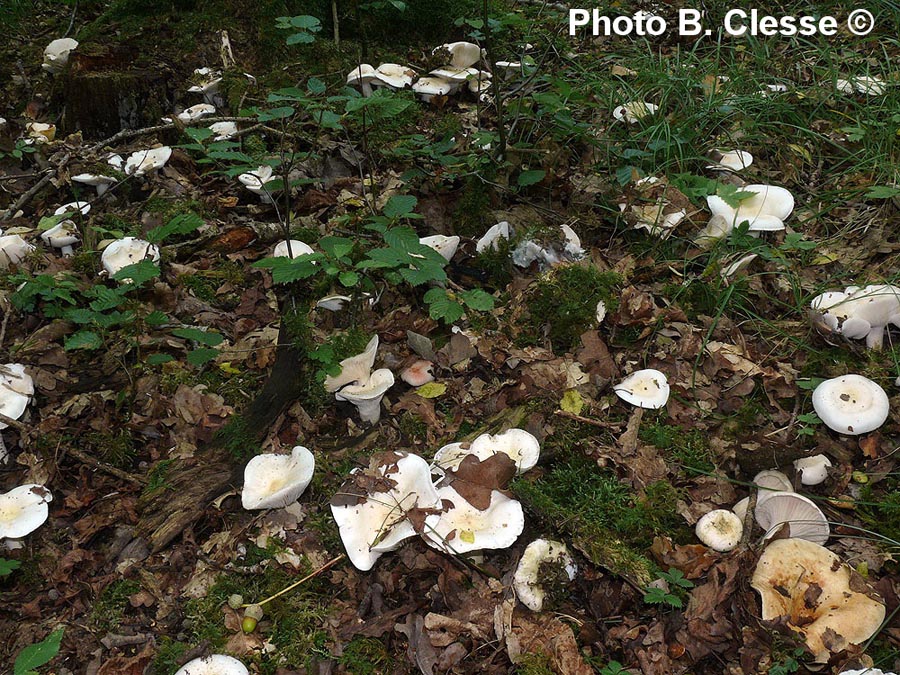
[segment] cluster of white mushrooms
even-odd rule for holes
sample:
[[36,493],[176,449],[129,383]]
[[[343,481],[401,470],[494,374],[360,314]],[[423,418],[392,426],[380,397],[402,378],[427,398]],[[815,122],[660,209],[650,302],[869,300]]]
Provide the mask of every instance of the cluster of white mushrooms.
[[881,349],[885,330],[890,324],[900,328],[900,288],[886,284],[879,284],[862,287],[851,286],[842,291],[829,291],[814,297],[810,305],[817,319],[833,332],[843,335],[846,339],[865,339],[867,348],[875,350]]
[[[526,268],[536,261],[541,269],[561,263],[580,260],[585,254],[578,235],[568,224],[561,224],[555,241],[547,242],[521,237],[511,252],[512,262],[519,267]],[[476,243],[476,253],[499,250],[502,241],[511,241],[516,235],[514,228],[506,221],[501,221],[488,229]]]

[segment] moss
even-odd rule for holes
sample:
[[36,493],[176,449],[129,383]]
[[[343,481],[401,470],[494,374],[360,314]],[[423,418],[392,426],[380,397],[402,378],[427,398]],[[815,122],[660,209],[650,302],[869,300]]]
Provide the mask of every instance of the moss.
[[372,675],[395,672],[394,667],[394,660],[388,652],[385,645],[382,641],[375,638],[357,637],[344,647],[342,655],[338,658],[338,663],[345,668],[347,672],[356,675]]
[[95,600],[89,621],[99,632],[104,633],[114,631],[120,627],[128,602],[128,597],[140,591],[140,586],[137,582],[130,580],[118,580],[106,587]]
[[455,233],[461,236],[474,237],[480,237],[489,226],[495,223],[489,223],[493,196],[493,187],[478,176],[469,176],[466,180],[456,206],[453,220]]
[[88,451],[92,455],[111,465],[125,470],[132,465],[136,452],[133,439],[128,431],[122,430],[118,432],[91,432],[79,438],[79,443],[83,445],[83,449]]
[[551,658],[542,652],[522,654],[513,672],[517,675],[554,675],[557,671],[553,668]]
[[147,479],[147,483],[142,494],[147,495],[157,491],[171,489],[171,485],[168,483],[167,476],[168,470],[175,460],[169,459],[159,460],[150,470]]
[[253,432],[249,427],[245,418],[240,415],[233,415],[225,425],[216,432],[215,439],[237,461],[242,461],[256,455],[260,445]]
[[685,430],[678,426],[664,424],[658,421],[641,425],[639,436],[643,442],[651,444],[664,451],[668,458],[686,469],[704,473],[713,471],[715,467],[712,458],[707,437],[703,432],[697,429]]
[[175,672],[179,669],[183,656],[190,646],[186,643],[177,641],[167,636],[163,636],[160,640],[158,650],[151,666],[151,675],[167,675]]
[[618,306],[618,291],[622,283],[622,277],[612,272],[602,272],[591,266],[579,265],[565,265],[546,272],[528,292],[527,303],[529,314],[523,321],[527,330],[522,332],[518,342],[532,344],[539,342],[539,336],[546,331],[556,353],[568,351],[577,345],[580,335],[596,325],[596,305],[601,299],[606,305],[608,312],[615,312]]

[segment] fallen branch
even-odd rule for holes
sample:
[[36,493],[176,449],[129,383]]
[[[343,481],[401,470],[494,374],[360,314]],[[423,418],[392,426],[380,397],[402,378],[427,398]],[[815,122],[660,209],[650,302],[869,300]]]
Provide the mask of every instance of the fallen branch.
[[25,207],[35,195],[52,180],[52,179],[69,161],[71,156],[68,152],[63,157],[59,164],[54,169],[48,169],[46,175],[24,194],[0,217],[0,221],[10,220],[19,210]]
[[72,446],[63,451],[65,455],[70,455],[85,464],[93,467],[98,470],[118,478],[135,484],[143,487],[149,482],[142,477],[136,476],[118,468],[102,462]]

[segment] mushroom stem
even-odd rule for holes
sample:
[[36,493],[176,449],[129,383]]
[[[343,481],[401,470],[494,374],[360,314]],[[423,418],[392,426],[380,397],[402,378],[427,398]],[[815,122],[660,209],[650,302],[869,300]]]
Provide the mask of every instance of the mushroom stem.
[[361,83],[361,92],[364,97],[369,97],[373,94],[373,90],[371,85],[369,82],[363,81]]
[[61,246],[61,253],[63,257],[69,257],[73,255],[74,251],[73,246],[69,245]]

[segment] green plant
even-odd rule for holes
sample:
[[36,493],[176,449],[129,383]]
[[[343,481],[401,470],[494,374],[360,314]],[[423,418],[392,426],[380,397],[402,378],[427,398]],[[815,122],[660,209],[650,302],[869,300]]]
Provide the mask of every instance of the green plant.
[[768,671],[768,675],[789,675],[798,671],[800,667],[799,659],[803,658],[805,651],[803,648],[796,648],[790,656],[785,657],[784,661],[771,665]]
[[58,654],[63,634],[65,629],[58,629],[40,642],[31,645],[23,649],[16,658],[13,669],[13,675],[39,675],[36,669],[50,662]]
[[663,583],[658,586],[651,586],[645,589],[643,600],[649,604],[662,604],[672,608],[679,609],[683,607],[683,597],[686,591],[694,586],[693,582],[685,578],[682,572],[674,568],[669,568],[668,572],[658,572],[657,577]]
[[629,675],[629,672],[620,662],[613,660],[607,663],[607,665],[600,669],[600,675]]
[[21,562],[19,561],[2,558],[0,558],[0,577],[8,576],[10,574],[21,566]]

